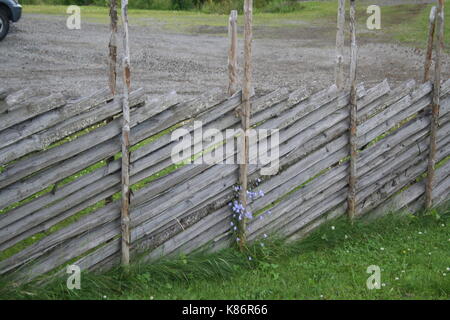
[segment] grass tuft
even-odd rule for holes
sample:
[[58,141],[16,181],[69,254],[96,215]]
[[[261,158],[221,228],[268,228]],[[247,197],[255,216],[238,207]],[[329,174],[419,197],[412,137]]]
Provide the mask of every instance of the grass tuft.
[[[448,299],[450,294],[450,266],[448,255],[450,248],[450,204],[418,215],[403,213],[389,214],[370,223],[358,221],[351,226],[345,217],[329,222],[320,227],[303,240],[288,244],[272,234],[268,239],[255,241],[245,254],[231,248],[212,254],[181,255],[171,259],[163,259],[150,263],[135,263],[125,273],[119,267],[100,274],[84,272],[81,278],[81,290],[67,290],[65,279],[56,279],[42,287],[32,284],[14,288],[4,282],[0,290],[0,299],[322,299]],[[369,275],[366,271],[369,265],[379,265],[382,271],[381,279],[384,285],[380,290],[368,290],[365,284]]]

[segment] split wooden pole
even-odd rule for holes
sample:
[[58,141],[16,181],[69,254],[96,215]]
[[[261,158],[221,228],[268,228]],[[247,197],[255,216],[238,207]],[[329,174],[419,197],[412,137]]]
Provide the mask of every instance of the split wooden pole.
[[357,174],[356,170],[357,164],[357,103],[356,80],[357,58],[356,29],[356,19],[355,0],[350,0],[350,20],[351,42],[350,80],[350,101],[349,105],[350,117],[350,130],[349,134],[350,156],[349,188],[348,191],[348,214],[351,221],[356,216],[356,184]]
[[[110,0],[109,3],[110,29],[109,52],[108,65],[109,63],[108,85],[114,99],[116,98],[117,76],[117,24],[118,20],[117,5],[117,0]],[[113,156],[106,159],[106,164],[108,165],[115,160]],[[112,195],[105,200],[105,204],[111,203],[113,200]],[[114,117],[109,117],[106,122],[108,123],[112,121]]]
[[[241,188],[239,198],[241,205],[247,210],[248,171],[249,157],[249,137],[248,132],[250,128],[250,121],[251,105],[250,100],[252,93],[252,22],[253,0],[245,0],[244,5],[245,22],[244,29],[244,73],[242,94],[241,117],[241,126],[243,131],[241,159],[239,174],[239,179]],[[245,248],[246,242],[246,219],[244,215],[240,221],[239,226],[239,246],[242,251]]]
[[130,220],[129,216],[130,194],[130,170],[129,166],[130,162],[129,149],[130,123],[129,93],[130,91],[130,54],[129,45],[128,22],[128,0],[122,0],[122,6],[121,4],[122,13],[123,35],[123,46],[124,50],[123,65],[123,82],[124,86],[123,91],[123,116],[122,139],[122,161],[121,166],[122,196],[121,219],[122,242],[121,243],[122,252],[121,259],[122,266],[126,267],[129,266],[130,260]]
[[115,95],[116,91],[116,87],[117,69],[116,70],[117,62],[117,24],[118,20],[117,5],[117,0],[110,0],[109,5],[110,27],[109,55],[109,87],[112,94]]
[[435,30],[436,22],[436,10],[437,10],[435,6],[434,5],[431,9],[429,19],[429,24],[428,41],[424,67],[424,75],[423,82],[426,82],[430,80],[430,71],[432,60],[432,55],[434,39]]
[[428,167],[425,194],[425,207],[428,209],[432,207],[433,203],[433,191],[435,176],[435,168],[437,148],[436,141],[438,126],[440,104],[441,70],[441,63],[442,65],[441,57],[444,47],[444,4],[445,0],[439,0],[439,5],[437,11],[438,31],[435,52],[435,72],[431,110],[430,141],[430,149],[428,163]]
[[335,77],[335,83],[338,89],[342,90],[345,84],[344,81],[344,53],[345,31],[344,33],[345,25],[345,0],[338,0],[337,28],[336,43],[336,54]]
[[238,86],[237,65],[237,19],[238,13],[236,10],[232,10],[230,14],[229,21],[228,31],[229,39],[228,66],[229,81],[228,90],[228,94],[231,96],[235,94],[237,90]]

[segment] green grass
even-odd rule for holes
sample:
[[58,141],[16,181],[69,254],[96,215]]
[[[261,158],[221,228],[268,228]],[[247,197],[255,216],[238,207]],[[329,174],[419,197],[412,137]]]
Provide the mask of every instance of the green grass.
[[[129,9],[129,16],[131,23],[142,25],[155,24],[162,24],[169,28],[175,28],[178,30],[184,30],[193,26],[227,26],[228,22],[228,14],[207,13],[199,11],[175,11],[153,10]],[[325,19],[334,16],[337,8],[334,3],[314,2],[308,2],[303,5],[301,10],[287,13],[267,13],[255,11],[254,22],[255,26],[261,25],[268,26],[291,26],[293,20],[301,20],[305,22],[313,22],[320,19]],[[108,8],[104,7],[86,6],[82,6],[81,13],[83,19],[96,22],[105,23],[109,23]],[[24,5],[24,13],[42,14],[66,16],[67,6],[37,5]],[[244,16],[240,15],[238,22],[242,25]]]
[[[450,261],[447,256],[450,251],[450,205],[419,216],[391,214],[368,224],[358,220],[353,226],[342,218],[323,225],[304,240],[289,245],[270,236],[266,241],[256,243],[244,255],[233,248],[209,255],[180,256],[171,260],[163,260],[150,264],[137,264],[132,266],[128,275],[117,269],[101,274],[82,273],[81,290],[68,290],[65,286],[65,279],[60,279],[40,288],[33,285],[15,288],[5,285],[0,289],[0,299],[213,299],[450,299]],[[368,290],[365,283],[369,275],[366,271],[369,265],[378,265],[381,269],[381,281],[384,285],[378,290]]]
[[[367,4],[358,4],[357,9],[358,32],[362,32],[359,36],[369,41],[381,38],[388,41],[397,41],[422,48],[426,46],[428,30],[428,18],[431,5],[408,5],[386,6],[381,8],[381,30],[368,31],[365,25],[368,16],[366,12]],[[130,9],[129,13],[131,24],[144,26],[148,25],[157,26],[170,31],[181,32],[196,32],[196,27],[202,26],[219,27],[227,27],[229,8],[224,11],[217,10],[189,11],[178,11]],[[288,12],[266,12],[260,9],[255,9],[254,18],[254,25],[269,27],[298,28],[300,33],[303,24],[326,27],[325,33],[334,30],[336,20],[337,2],[332,2],[306,2]],[[108,7],[83,6],[81,11],[83,20],[108,24]],[[24,13],[45,14],[66,16],[67,6],[41,5],[24,5]],[[446,23],[445,32],[445,43],[450,42],[450,23]],[[446,16],[450,16],[450,6],[445,6]],[[240,13],[238,24],[243,25],[243,17]]]
[[[382,9],[382,23],[386,28],[385,33],[390,35],[398,41],[423,48],[426,47],[427,39],[428,35],[429,15],[432,5],[403,5],[386,7]],[[445,40],[444,42],[448,44],[450,40],[450,23],[446,21],[444,33]],[[450,16],[450,6],[446,5],[445,8],[445,17]],[[447,44],[446,51],[450,50]]]

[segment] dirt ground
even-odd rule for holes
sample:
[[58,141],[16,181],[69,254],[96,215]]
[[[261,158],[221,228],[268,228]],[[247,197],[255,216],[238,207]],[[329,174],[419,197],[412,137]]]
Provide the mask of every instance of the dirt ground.
[[[64,17],[25,14],[21,21],[13,26],[10,34],[0,45],[0,87],[47,87],[53,91],[66,90],[71,96],[82,96],[107,85],[107,51],[110,31],[106,24],[82,22],[82,30],[68,30]],[[197,27],[189,32],[178,32],[161,31],[160,26],[134,26],[131,20],[130,34],[131,42],[132,87],[142,87],[152,96],[164,94],[175,90],[178,94],[191,97],[214,87],[227,88],[227,41],[224,35],[227,27]],[[272,90],[282,86],[293,88],[304,86],[318,90],[333,83],[334,76],[335,32],[332,25],[314,26],[298,22],[295,26],[288,28],[255,27],[254,54],[254,79],[257,92]],[[367,36],[359,43],[358,82],[365,82],[368,87],[387,77],[393,85],[411,78],[420,80],[423,66],[424,52],[418,49],[383,41],[378,38],[373,42]],[[443,67],[445,79],[450,76],[450,60],[446,55]],[[240,61],[242,61],[242,43],[240,39]]]

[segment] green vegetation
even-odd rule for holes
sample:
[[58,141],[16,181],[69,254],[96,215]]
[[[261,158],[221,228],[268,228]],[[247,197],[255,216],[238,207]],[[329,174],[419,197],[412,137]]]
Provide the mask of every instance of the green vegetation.
[[[227,13],[232,9],[237,9],[242,12],[244,0],[134,0],[129,2],[129,8],[134,9],[159,10],[199,11],[211,13]],[[304,5],[294,0],[253,0],[254,8],[259,11],[266,12],[289,12],[301,9]],[[109,0],[22,0],[21,3],[28,5],[67,5],[94,6],[105,7],[109,5]]]
[[[450,266],[448,256],[450,248],[450,205],[446,206],[418,216],[407,214],[390,214],[371,223],[357,222],[352,226],[343,218],[325,224],[305,239],[296,243],[286,244],[272,236],[265,240],[254,244],[245,255],[232,248],[210,255],[197,254],[190,256],[181,255],[171,260],[163,260],[148,264],[135,264],[127,275],[118,268],[102,274],[82,273],[81,290],[66,290],[65,279],[56,280],[43,287],[32,285],[16,288],[6,285],[0,286],[0,299],[218,299],[448,299],[450,295]],[[380,265],[382,286],[380,290],[368,290],[365,283],[369,275],[366,271],[369,265]]]
[[[382,7],[382,29],[371,31],[366,29],[365,25],[367,17],[367,4],[358,4],[357,9],[358,29],[360,33],[359,37],[372,41],[380,38],[389,41],[393,40],[423,48],[426,46],[428,30],[428,16],[432,5],[406,5],[386,6]],[[221,2],[206,1],[201,8],[188,11],[167,11],[173,9],[171,6],[140,6],[137,1],[133,3],[129,12],[132,23],[142,25],[160,25],[166,29],[183,32],[195,30],[194,26],[227,26],[228,14],[231,9],[241,9],[243,0],[225,0]],[[287,6],[285,1],[279,0],[263,0],[255,2],[254,26],[298,28],[301,33],[302,23],[323,27],[326,32],[334,32],[337,8],[337,2],[311,2],[297,3],[293,6]],[[45,3],[57,3],[69,0],[25,0],[24,12],[30,13],[66,15],[67,6],[57,5],[34,5]],[[92,22],[109,23],[108,11],[103,2],[99,2],[92,6],[82,7],[82,17]],[[447,23],[445,29],[445,43],[450,42],[450,23]],[[170,0],[155,0],[145,2],[150,4],[158,2],[166,3]],[[450,17],[450,6],[445,6],[445,15]],[[242,13],[239,17],[239,24],[242,24]],[[448,46],[446,50],[450,52]]]
[[[429,16],[432,5],[403,5],[383,7],[382,10],[382,22],[383,34],[390,35],[396,40],[405,43],[423,48],[426,47],[426,43],[428,34]],[[450,23],[446,21],[444,34],[446,43],[450,43]],[[450,6],[445,6],[445,17],[450,16]],[[446,48],[447,52],[450,52],[448,45]]]

